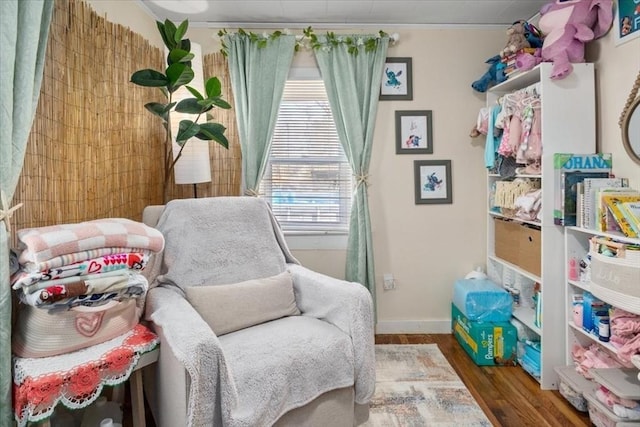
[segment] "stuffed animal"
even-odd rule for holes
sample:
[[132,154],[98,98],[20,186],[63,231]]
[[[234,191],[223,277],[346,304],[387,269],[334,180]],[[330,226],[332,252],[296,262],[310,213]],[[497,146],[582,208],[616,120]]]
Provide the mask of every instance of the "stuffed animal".
[[511,25],[507,31],[508,39],[507,43],[504,49],[500,52],[500,56],[504,58],[511,54],[515,54],[516,53],[524,48],[529,48],[531,46],[525,34],[525,27],[524,25],[525,21],[517,21]]
[[550,79],[563,79],[573,71],[572,63],[584,62],[584,47],[585,43],[601,37],[607,33],[613,23],[613,0],[554,0],[542,7],[540,12],[541,16],[538,25],[545,37],[542,48],[542,61],[553,63]]
[[486,92],[486,91],[490,85],[500,83],[506,80],[508,78],[504,73],[505,64],[501,62],[500,54],[488,59],[485,63],[490,64],[489,70],[479,79],[472,83],[472,88],[479,92]]
[[516,54],[516,59],[515,65],[518,70],[522,71],[526,71],[532,69],[542,61],[541,52],[542,48],[536,48],[533,54],[526,52],[520,52]]

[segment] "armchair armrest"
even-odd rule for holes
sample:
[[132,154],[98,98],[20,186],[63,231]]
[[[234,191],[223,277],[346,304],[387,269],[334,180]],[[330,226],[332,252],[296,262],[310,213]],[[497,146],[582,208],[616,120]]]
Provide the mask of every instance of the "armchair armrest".
[[217,336],[189,303],[179,293],[164,287],[154,287],[147,294],[145,319],[162,329],[161,353],[164,347],[171,351],[177,360],[186,370],[190,377],[188,383],[187,425],[203,425],[208,424],[221,425],[223,416],[220,405],[221,393],[225,394],[227,399],[237,399],[237,393],[229,371]]
[[373,395],[375,384],[375,364],[373,306],[373,300],[368,290],[360,284],[337,279],[318,273],[296,264],[287,264],[288,270],[292,273],[296,303],[303,315],[310,316],[326,321],[334,325],[351,337],[353,343],[355,367],[355,401],[360,404],[367,404]]

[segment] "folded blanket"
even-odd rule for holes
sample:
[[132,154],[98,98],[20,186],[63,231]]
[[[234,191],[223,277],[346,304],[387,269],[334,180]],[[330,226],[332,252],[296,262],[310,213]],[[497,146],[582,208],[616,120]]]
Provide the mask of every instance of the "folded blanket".
[[18,295],[22,303],[38,307],[45,307],[51,309],[68,308],[80,305],[99,305],[113,299],[120,300],[139,297],[145,295],[148,287],[148,283],[145,277],[138,273],[129,272],[123,275],[97,278],[86,280],[80,280],[67,284],[50,286],[42,290],[27,294],[19,290]]
[[99,274],[95,274],[85,275],[81,277],[75,276],[58,279],[54,279],[47,281],[42,281],[26,286],[22,286],[18,291],[25,294],[29,294],[46,289],[48,287],[60,285],[65,285],[77,282],[80,280],[91,280],[118,276],[118,277],[126,275],[126,270],[116,270]]
[[59,256],[89,250],[108,247],[123,247],[147,249],[153,252],[160,252],[164,246],[164,238],[159,231],[142,223],[123,218],[107,218],[80,223],[56,225],[38,228],[24,229],[18,231],[18,239],[23,250],[20,256],[20,263],[45,261]]
[[27,287],[41,281],[46,281],[75,276],[79,276],[91,274],[99,274],[109,272],[116,270],[129,270],[127,269],[142,270],[146,266],[149,260],[149,254],[142,252],[137,252],[133,253],[120,253],[112,255],[105,255],[95,258],[41,271],[31,272],[23,270],[19,271],[11,277],[12,288],[16,290],[23,286]]
[[124,253],[141,253],[152,254],[153,252],[143,248],[117,247],[106,247],[62,255],[40,262],[27,262],[22,264],[22,270],[32,273],[48,270],[79,262],[101,257],[101,256],[112,255]]

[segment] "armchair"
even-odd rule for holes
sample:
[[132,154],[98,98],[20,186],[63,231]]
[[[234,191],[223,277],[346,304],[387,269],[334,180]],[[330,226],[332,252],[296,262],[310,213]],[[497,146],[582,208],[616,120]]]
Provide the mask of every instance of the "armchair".
[[[174,200],[163,206],[148,206],[144,211],[143,222],[159,229],[165,237],[165,250],[148,269],[151,286],[146,302],[146,317],[161,339],[159,362],[145,377],[145,388],[157,426],[355,426],[368,419],[368,404],[374,392],[375,366],[372,299],[367,289],[359,284],[336,279],[312,271],[300,265],[288,249],[280,229],[267,203],[262,199],[250,197],[219,197],[214,198]],[[287,287],[292,288],[295,314],[282,317],[282,312],[275,312],[269,320],[270,305]],[[280,290],[269,293],[261,282],[275,278],[287,277]],[[218,335],[220,317],[241,329],[228,328]],[[261,320],[247,320],[239,313],[249,313]],[[250,293],[260,289],[259,298]],[[237,301],[217,306],[220,301]]]

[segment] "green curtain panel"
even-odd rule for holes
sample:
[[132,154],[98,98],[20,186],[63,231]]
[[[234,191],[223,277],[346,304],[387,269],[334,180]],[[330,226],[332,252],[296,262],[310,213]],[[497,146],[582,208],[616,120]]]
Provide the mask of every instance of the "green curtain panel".
[[[325,84],[329,101],[339,137],[355,176],[356,184],[353,200],[347,251],[346,279],[360,283],[367,287],[375,300],[375,283],[373,249],[367,187],[369,167],[381,80],[389,41],[388,37],[353,35],[359,46],[356,53],[345,43],[325,44],[314,52]],[[374,39],[375,43],[373,48],[364,48],[372,45],[364,41]]]
[[280,103],[295,49],[296,40],[294,35],[283,35],[268,39],[251,37],[247,34],[234,33],[225,35],[224,40],[227,47],[229,68],[235,103],[235,107],[242,155],[243,190],[246,195],[257,196],[259,187],[268,159],[273,131],[276,123]]
[[0,5],[0,75],[0,169],[0,217],[5,218],[0,223],[0,425],[5,426],[11,425],[13,414],[11,396],[12,386],[11,363],[11,290],[9,280],[9,240],[8,231],[10,206],[23,164],[26,146],[36,109],[39,95],[50,23],[55,0],[1,0]]

